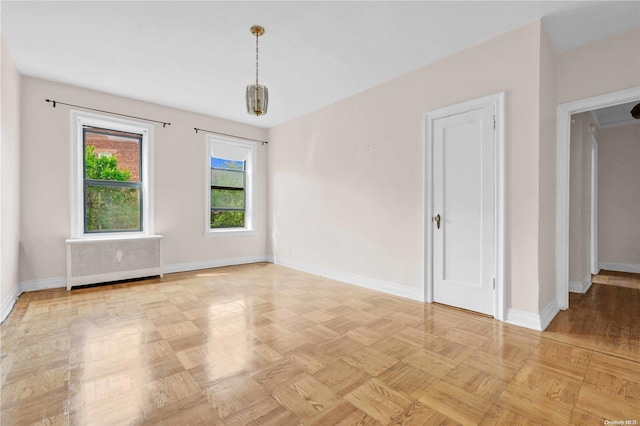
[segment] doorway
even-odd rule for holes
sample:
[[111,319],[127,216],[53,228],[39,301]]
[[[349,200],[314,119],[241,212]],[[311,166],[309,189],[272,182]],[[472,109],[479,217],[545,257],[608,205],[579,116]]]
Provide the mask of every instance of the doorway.
[[430,303],[437,302],[491,315],[500,320],[505,319],[504,284],[504,220],[504,92],[426,113],[425,122],[425,190],[425,300]]
[[569,307],[569,221],[570,181],[569,177],[570,169],[570,137],[571,115],[633,101],[640,98],[640,87],[633,88],[559,105],[557,112],[557,167],[556,172],[557,179],[556,192],[557,196],[556,212],[556,297],[559,308],[564,310]]

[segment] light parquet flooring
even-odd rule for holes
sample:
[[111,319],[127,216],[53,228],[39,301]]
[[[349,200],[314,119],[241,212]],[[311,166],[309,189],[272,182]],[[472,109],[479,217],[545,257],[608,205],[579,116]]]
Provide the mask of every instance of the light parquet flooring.
[[51,290],[23,294],[1,329],[1,399],[0,422],[3,426],[36,424],[111,425],[129,424],[210,425],[463,425],[568,424],[603,425],[606,420],[640,420],[639,290],[594,284],[586,295],[571,295],[571,309],[560,313],[545,333],[535,332],[445,306],[413,302],[269,264],[254,264],[169,275],[164,278],[71,290]]

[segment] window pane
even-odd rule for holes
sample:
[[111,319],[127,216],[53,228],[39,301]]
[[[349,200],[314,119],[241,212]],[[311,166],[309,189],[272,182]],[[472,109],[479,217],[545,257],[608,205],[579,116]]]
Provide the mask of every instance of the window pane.
[[211,166],[212,168],[232,170],[236,170],[241,171],[245,170],[245,161],[237,161],[229,160],[222,158],[215,157],[211,156]]
[[210,224],[211,228],[221,228],[240,227],[244,227],[244,212],[240,211],[215,211],[214,209],[211,213]]
[[141,231],[141,193],[140,188],[129,188],[87,185],[85,196],[86,232],[117,231]]
[[96,128],[84,127],[85,156],[85,178],[89,179],[140,182],[140,147],[141,135]]
[[244,172],[242,171],[225,170],[215,169],[211,169],[211,186],[217,186],[239,188],[244,188]]
[[219,189],[211,188],[211,209],[220,208],[220,209],[231,208],[244,209],[244,190],[223,189]]

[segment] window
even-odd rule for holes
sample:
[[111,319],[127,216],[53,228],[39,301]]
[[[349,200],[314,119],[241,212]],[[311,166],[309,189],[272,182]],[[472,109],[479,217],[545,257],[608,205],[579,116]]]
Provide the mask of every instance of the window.
[[211,156],[211,201],[210,228],[225,228],[244,227],[245,209],[245,171],[246,161],[232,161]]
[[255,144],[239,141],[235,139],[213,135],[207,135],[206,176],[206,230],[209,235],[222,235],[237,234],[241,232],[253,232],[255,228],[255,193],[254,188],[256,168],[255,164],[256,150]]
[[151,196],[151,168],[149,163],[152,139],[153,126],[102,116],[72,111],[72,123],[75,128],[72,139],[72,190],[71,223],[72,237],[106,237],[116,235],[153,235],[153,224]]

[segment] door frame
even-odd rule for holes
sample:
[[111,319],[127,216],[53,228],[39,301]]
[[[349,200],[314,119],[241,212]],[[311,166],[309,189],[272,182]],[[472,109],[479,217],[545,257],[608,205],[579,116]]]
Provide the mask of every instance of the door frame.
[[435,120],[481,108],[492,106],[495,114],[494,153],[494,209],[495,213],[494,222],[494,262],[495,284],[493,317],[504,322],[506,318],[506,249],[505,168],[505,91],[494,94],[438,109],[425,114],[424,129],[425,140],[424,161],[424,175],[425,201],[424,230],[425,234],[424,295],[425,302],[430,303],[434,302],[433,257],[433,225],[432,227],[434,182],[433,171],[433,150],[434,140],[433,129]]
[[558,105],[557,112],[557,144],[556,167],[556,299],[559,309],[566,310],[569,306],[569,236],[570,158],[570,139],[571,115],[596,109],[633,101],[640,98],[640,86]]
[[590,209],[591,207],[590,216],[590,273],[595,275],[599,273],[598,250],[598,144],[596,139],[592,133],[590,139]]

